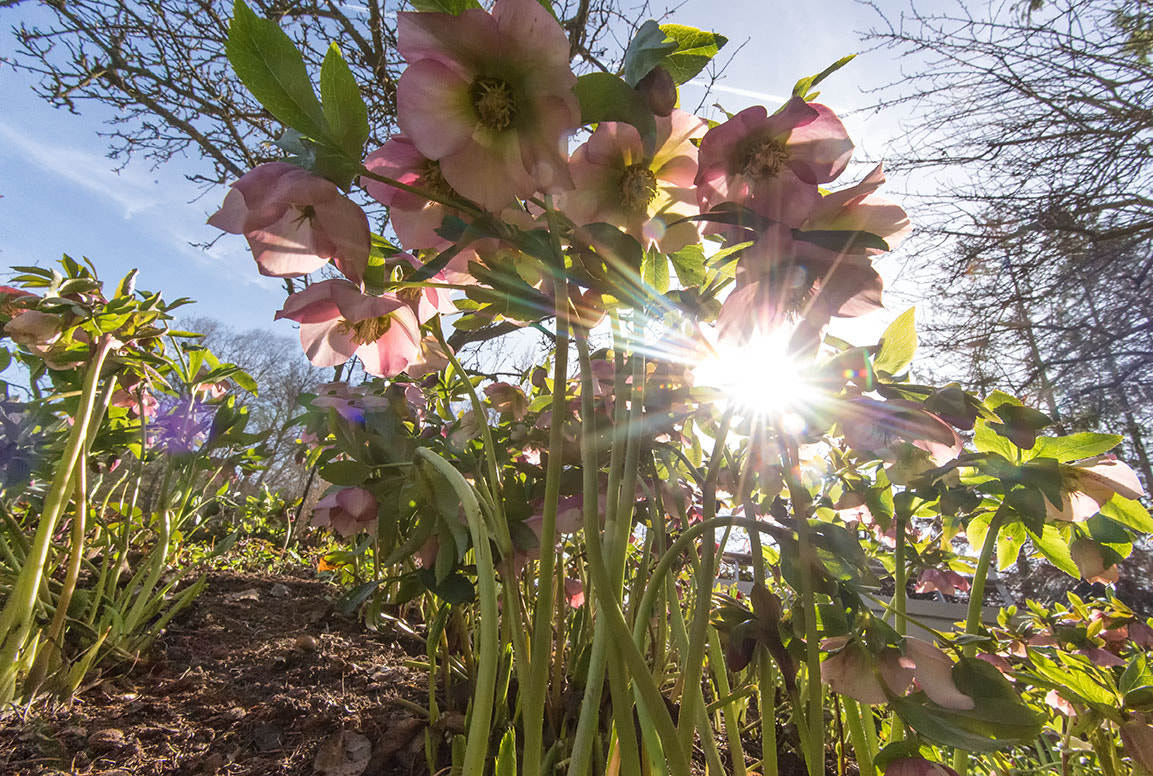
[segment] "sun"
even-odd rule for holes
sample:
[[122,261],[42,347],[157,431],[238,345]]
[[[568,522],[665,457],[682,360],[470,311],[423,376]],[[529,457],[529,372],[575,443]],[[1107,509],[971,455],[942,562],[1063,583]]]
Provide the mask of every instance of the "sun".
[[787,420],[814,399],[815,387],[807,378],[808,367],[789,352],[789,330],[783,327],[770,333],[757,333],[741,344],[727,339],[717,343],[710,354],[693,369],[696,385],[717,388],[742,413]]

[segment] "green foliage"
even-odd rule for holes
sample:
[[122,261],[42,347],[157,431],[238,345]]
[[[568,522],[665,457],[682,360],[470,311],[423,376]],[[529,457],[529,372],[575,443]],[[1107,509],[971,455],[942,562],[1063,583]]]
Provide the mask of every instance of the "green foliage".
[[656,127],[653,115],[643,97],[619,77],[609,73],[597,72],[580,76],[574,89],[581,106],[581,121],[585,124],[594,124],[603,121],[616,121],[630,124],[637,129],[648,152],[653,153],[656,137]]
[[917,336],[915,322],[915,308],[910,308],[895,319],[886,329],[881,338],[879,351],[873,362],[873,367],[879,374],[890,376],[903,372],[911,363],[917,349]]

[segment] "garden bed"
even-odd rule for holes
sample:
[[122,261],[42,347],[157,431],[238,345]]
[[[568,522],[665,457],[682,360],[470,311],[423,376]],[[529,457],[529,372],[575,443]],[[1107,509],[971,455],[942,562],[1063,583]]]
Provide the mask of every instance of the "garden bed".
[[[357,620],[332,611],[333,589],[324,582],[287,576],[221,573],[213,575],[205,592],[158,643],[148,659],[116,678],[107,678],[81,691],[72,703],[0,720],[0,773],[33,776],[62,773],[143,776],[147,774],[325,774],[326,760],[317,761],[318,749],[343,745],[351,758],[364,757],[363,740],[371,747],[362,776],[407,774],[423,767],[425,722],[397,700],[425,701],[425,682],[420,672],[403,667],[409,651],[423,650],[414,640],[366,630]],[[441,725],[455,723],[446,714]]]

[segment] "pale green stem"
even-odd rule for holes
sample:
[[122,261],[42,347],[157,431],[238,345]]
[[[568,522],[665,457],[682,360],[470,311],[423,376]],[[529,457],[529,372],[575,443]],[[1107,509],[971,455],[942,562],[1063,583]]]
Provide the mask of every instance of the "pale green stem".
[[522,718],[524,725],[524,776],[538,776],[543,749],[544,708],[550,672],[548,666],[553,630],[552,626],[555,574],[555,557],[552,550],[557,541],[556,521],[563,464],[564,425],[566,415],[569,338],[567,281],[561,276],[554,281],[556,330],[549,452],[541,526],[537,587],[531,645],[532,653]]
[[[731,759],[733,776],[743,776],[747,773],[743,748],[740,735],[740,724],[735,701],[730,701],[724,705],[722,712],[723,721]],[[728,679],[726,665],[716,629],[709,626],[709,660],[713,670],[717,698],[728,698],[732,692]]]
[[817,626],[817,612],[813,573],[817,559],[813,548],[809,518],[811,503],[810,494],[801,481],[796,465],[797,455],[794,442],[785,440],[778,430],[781,443],[781,455],[793,513],[795,519],[798,543],[798,562],[801,581],[801,604],[805,628],[807,681],[805,720],[808,730],[808,742],[806,762],[810,776],[824,776],[824,720],[823,689],[820,673],[820,647]]
[[444,459],[426,448],[419,448],[415,454],[430,462],[452,485],[461,501],[472,538],[477,567],[478,598],[480,603],[479,642],[477,661],[476,690],[473,700],[462,773],[483,775],[487,758],[497,674],[500,656],[499,619],[497,604],[496,576],[488,536],[474,491],[461,474]]
[[[965,635],[977,635],[981,628],[985,585],[997,543],[997,536],[1004,520],[1004,511],[999,508],[990,521],[975,571],[970,593],[965,630]],[[953,758],[953,767],[960,776],[965,776],[968,770],[970,757],[965,750],[956,749]],[[967,657],[973,657],[976,653],[976,643],[963,646],[963,654]]]
[[87,437],[88,429],[94,412],[100,380],[100,372],[114,340],[110,335],[101,335],[85,373],[81,397],[64,453],[57,467],[51,487],[43,502],[41,515],[33,541],[12,591],[0,615],[0,706],[14,699],[17,665],[28,664],[27,656],[21,654],[27,645],[33,625],[32,615],[56,524],[69,499],[72,475]]
[[[906,558],[907,542],[907,528],[908,518],[899,514],[894,517],[896,530],[894,560],[895,564],[894,575],[894,591],[892,602],[893,626],[899,635],[906,636],[908,624],[906,619],[907,603],[907,562]],[[892,713],[890,742],[902,741],[905,737],[904,722],[894,713]]]
[[[850,737],[861,776],[875,776],[876,770],[874,764],[875,753],[870,747],[860,704],[853,698],[842,695],[841,700],[844,706],[846,723],[849,729]],[[867,725],[872,725],[871,711]]]
[[[669,771],[674,776],[688,776],[690,769],[687,749],[681,746],[670,714],[642,653],[635,645],[617,599],[613,596],[611,576],[605,562],[605,556],[600,538],[600,527],[595,521],[595,511],[588,509],[586,503],[585,518],[586,545],[591,585],[600,607],[600,617],[608,623],[611,653],[620,656],[626,664],[638,699],[638,710],[652,715],[652,724],[660,740],[653,745],[662,747],[668,761]],[[589,363],[587,344],[577,337],[578,353],[582,360],[582,393],[592,409],[591,367]],[[589,486],[590,467],[595,469],[595,441],[586,424],[582,436],[582,467],[586,468],[584,485]],[[590,513],[595,522],[589,523]]]
[[[715,531],[710,529],[702,538],[700,565],[697,570],[697,587],[694,616],[691,623],[689,648],[685,658],[685,666],[683,678],[682,712],[678,729],[681,745],[687,749],[691,747],[696,725],[696,713],[697,693],[692,689],[700,686],[702,676],[710,615],[716,563]],[[712,524],[716,508],[716,485],[734,409],[730,407],[726,411],[721,420],[708,466],[703,493],[703,524]],[[711,730],[700,730],[700,736],[711,735]]]

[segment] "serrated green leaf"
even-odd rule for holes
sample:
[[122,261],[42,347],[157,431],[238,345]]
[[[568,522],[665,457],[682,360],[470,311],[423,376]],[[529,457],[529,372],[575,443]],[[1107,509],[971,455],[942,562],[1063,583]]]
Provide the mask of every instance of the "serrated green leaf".
[[793,89],[793,95],[805,99],[816,97],[810,94],[812,89],[828,77],[846,65],[855,58],[856,54],[851,54],[837,60],[818,74],[800,79],[795,85]]
[[606,121],[616,121],[630,124],[636,128],[640,134],[647,153],[653,153],[656,137],[656,126],[654,117],[643,97],[618,76],[603,72],[594,72],[579,77],[573,90],[580,104],[582,124],[591,124]]
[[271,114],[284,124],[313,139],[323,139],[326,134],[326,123],[323,109],[314,91],[301,54],[289,36],[273,21],[260,18],[241,0],[236,0],[225,49],[228,59],[241,82]]
[[705,257],[703,249],[698,243],[691,243],[679,251],[668,255],[681,286],[686,288],[698,286],[705,280],[706,273],[705,266]]
[[1068,543],[1057,525],[1045,524],[1041,535],[1029,530],[1029,535],[1035,548],[1054,566],[1075,579],[1080,579],[1080,573],[1070,554]]
[[1026,527],[1018,521],[1003,526],[997,535],[997,554],[998,570],[1004,571],[1015,563],[1026,538]]
[[974,445],[978,451],[997,453],[1012,461],[1016,460],[1018,449],[1011,441],[997,433],[986,421],[978,419],[975,424],[974,431]]
[[1112,520],[1143,534],[1153,534],[1153,519],[1146,508],[1138,501],[1129,499],[1119,495],[1115,495],[1101,508],[1100,513]]
[[650,248],[645,254],[641,269],[641,280],[658,293],[663,294],[669,290],[670,279],[668,266],[669,262],[666,256],[655,248]]
[[1122,435],[1082,432],[1060,437],[1039,437],[1029,457],[1052,457],[1063,463],[1099,455],[1116,447],[1123,439]]
[[647,20],[638,29],[626,50],[622,72],[624,82],[632,88],[655,67],[659,65],[667,55],[676,50],[677,44],[675,40],[670,40],[657,21]]
[[341,53],[335,41],[330,46],[323,61],[320,76],[320,87],[323,111],[332,133],[332,138],[343,151],[359,163],[369,132],[367,109],[356,80]]
[[660,29],[668,39],[675,41],[676,45],[658,64],[666,69],[678,85],[685,83],[700,73],[724,46],[729,41],[725,36],[691,27],[674,24],[663,24]]
[[873,365],[876,371],[894,375],[903,372],[912,361],[917,349],[917,336],[915,322],[915,308],[910,308],[900,315],[887,327],[880,340],[880,348]]

